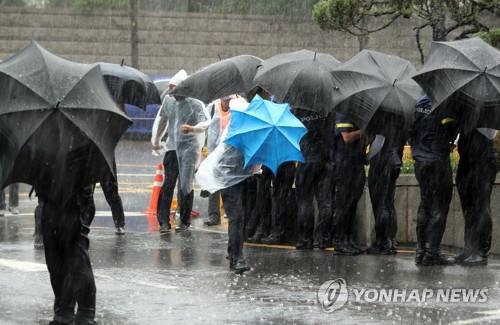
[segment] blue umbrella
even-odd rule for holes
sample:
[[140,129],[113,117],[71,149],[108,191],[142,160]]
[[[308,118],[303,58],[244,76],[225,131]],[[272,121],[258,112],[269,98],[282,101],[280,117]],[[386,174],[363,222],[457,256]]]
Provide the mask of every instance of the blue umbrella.
[[231,118],[226,143],[240,150],[244,156],[245,168],[257,164],[263,164],[269,168],[276,174],[278,166],[283,163],[289,161],[295,161],[304,162],[303,156],[300,150],[300,141],[307,131],[306,127],[291,113],[289,104],[278,104],[263,99],[257,95],[250,103],[247,109],[231,108]]

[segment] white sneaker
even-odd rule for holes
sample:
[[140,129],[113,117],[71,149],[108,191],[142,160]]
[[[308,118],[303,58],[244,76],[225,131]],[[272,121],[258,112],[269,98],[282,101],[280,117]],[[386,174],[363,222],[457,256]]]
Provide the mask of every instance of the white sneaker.
[[6,216],[5,215],[5,210],[0,210],[0,217]]

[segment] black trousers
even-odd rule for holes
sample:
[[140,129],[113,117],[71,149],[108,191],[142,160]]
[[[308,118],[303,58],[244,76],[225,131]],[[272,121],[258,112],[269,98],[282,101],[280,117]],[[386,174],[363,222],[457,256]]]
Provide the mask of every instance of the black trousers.
[[74,312],[75,304],[79,305],[76,316],[77,323],[94,324],[96,297],[96,289],[90,259],[88,254],[89,240],[87,236],[89,232],[89,227],[85,225],[81,219],[81,203],[76,198],[72,198],[63,208],[51,201],[43,200],[42,217],[43,238],[46,262],[49,271],[52,288],[55,296],[54,309],[54,320],[64,323],[70,323],[75,317]]
[[[164,182],[160,191],[158,206],[157,218],[160,226],[170,225],[169,219],[172,200],[179,173],[178,161],[175,151],[168,151],[165,155],[163,163],[164,167]],[[190,225],[191,219],[191,214],[194,198],[194,192],[192,191],[187,195],[178,190],[178,197],[181,222],[187,225]]]
[[[316,239],[322,243],[325,239],[329,230],[328,225],[331,219],[331,200],[333,169],[334,165],[330,162],[307,162],[298,166],[296,172],[296,197],[298,209],[297,218],[297,243],[312,243],[315,231],[316,233]],[[317,222],[315,227],[315,213],[313,202],[315,197],[318,204],[319,213]]]
[[259,216],[257,212],[257,195],[258,175],[254,175],[241,182],[241,195],[244,218],[245,240],[251,232],[250,228],[254,226],[255,220],[259,220]]
[[[244,205],[251,204],[252,201],[243,199],[244,208],[247,212],[245,215],[245,234],[246,238],[251,237],[258,233],[260,237],[266,236],[270,231],[272,207],[271,188],[272,173],[267,167],[262,167],[263,171],[262,174],[258,174],[253,176],[255,184],[254,198],[252,198],[254,206],[254,209],[250,209]],[[244,192],[244,196],[248,194],[248,191]],[[248,213],[249,210],[253,213]]]
[[244,182],[241,182],[237,184],[221,190],[222,199],[225,211],[228,218],[228,233],[229,237],[228,246],[228,254],[232,264],[244,259],[243,252],[243,246],[245,238],[244,228],[245,226],[245,215],[243,207],[243,201],[242,197]]
[[217,192],[210,194],[208,202],[208,213],[210,217],[214,217],[218,220],[220,221],[220,191],[217,191]]
[[272,217],[271,233],[283,238],[285,236],[287,220],[287,207],[289,203],[287,200],[290,196],[295,178],[295,170],[296,172],[295,162],[288,162],[279,166],[277,173],[272,180],[273,184],[272,193],[272,202],[274,202],[273,216]]
[[393,164],[382,157],[376,157],[370,161],[370,166],[368,176],[368,184],[371,202],[375,219],[376,245],[391,246],[394,242],[397,231],[397,219],[396,210],[394,205],[396,186],[396,181],[400,173],[400,167]]
[[[125,219],[123,205],[121,198],[118,191],[118,183],[111,173],[112,172],[107,172],[106,175],[100,182],[103,193],[108,204],[111,208],[112,216],[116,227],[125,227]],[[116,164],[113,160],[113,170],[116,176]]]
[[353,222],[356,212],[358,202],[362,196],[366,179],[363,161],[340,161],[335,163],[335,212],[333,216],[332,229],[332,235],[334,243],[343,243],[352,239],[352,230]]
[[425,251],[426,253],[433,254],[439,253],[441,241],[445,230],[447,217],[452,196],[453,187],[452,180],[452,171],[449,161],[438,161],[434,162],[415,162],[415,174],[419,183],[421,200],[417,214],[417,252]]
[[484,257],[488,256],[491,247],[492,229],[492,223],[490,203],[492,190],[496,175],[496,164],[495,159],[483,158],[474,159],[474,160],[461,157],[457,170],[456,181],[465,220],[464,239],[464,252],[467,257],[474,254],[479,254]]

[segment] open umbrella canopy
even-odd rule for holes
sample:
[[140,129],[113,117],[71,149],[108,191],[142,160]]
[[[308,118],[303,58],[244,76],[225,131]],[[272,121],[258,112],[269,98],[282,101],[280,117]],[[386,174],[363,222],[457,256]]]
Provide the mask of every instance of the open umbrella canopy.
[[249,55],[240,55],[217,62],[207,66],[196,72],[183,81],[173,90],[172,94],[180,96],[191,97],[201,100],[205,103],[209,103],[214,100],[220,98],[234,94],[247,92],[254,86],[253,81],[257,68],[262,62],[260,58]]
[[241,151],[244,157],[244,168],[257,164],[262,164],[268,167],[276,174],[279,165],[288,161],[299,161],[303,163],[304,159],[300,149],[300,141],[307,131],[306,127],[291,113],[289,104],[277,104],[263,99],[257,94],[246,109],[241,109],[231,108],[231,119],[227,136],[225,143],[237,148]]
[[414,78],[432,99],[434,108],[439,106],[448,99],[456,102],[469,112],[463,111],[472,120],[469,127],[487,127],[500,128],[500,51],[478,38],[448,42],[433,42],[427,61],[423,67]]
[[413,116],[414,106],[423,93],[419,85],[411,78],[416,71],[413,65],[408,61],[398,57],[370,50],[363,50],[348,61],[333,70],[332,74],[338,95],[335,110],[348,115],[359,128],[365,129],[374,115],[378,111],[404,116],[410,123]]
[[47,51],[36,42],[32,42],[28,46],[0,64],[0,139],[0,189],[14,182],[22,182],[34,185],[36,189],[46,190],[55,199],[61,200],[71,194],[71,189],[77,186],[94,182],[112,165],[116,144],[131,122],[118,108],[110,96],[103,79],[98,65],[81,64],[63,59]]
[[337,66],[341,63],[332,56],[328,54],[314,52],[307,50],[300,50],[300,51],[278,54],[264,61],[258,70],[254,80],[255,84],[259,86],[274,96],[278,102],[287,103],[294,107],[305,109],[321,113],[327,115],[333,108],[334,98],[334,94],[333,90],[335,86],[329,71]]
[[160,94],[150,77],[137,69],[121,64],[103,63],[99,63],[103,77],[115,103],[120,104],[122,103],[129,104],[145,109],[147,104],[161,104]]

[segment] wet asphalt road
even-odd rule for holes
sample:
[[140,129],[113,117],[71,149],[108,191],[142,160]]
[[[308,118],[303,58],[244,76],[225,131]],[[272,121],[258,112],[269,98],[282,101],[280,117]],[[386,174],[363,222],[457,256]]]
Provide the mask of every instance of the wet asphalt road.
[[[117,151],[119,180],[127,217],[126,236],[114,235],[110,214],[99,190],[96,195],[97,214],[91,234],[91,257],[96,277],[98,320],[100,324],[325,324],[337,323],[346,324],[439,324],[500,323],[500,259],[492,257],[487,267],[466,268],[458,266],[448,267],[418,268],[414,265],[411,249],[404,249],[396,256],[377,257],[373,256],[343,257],[333,256],[330,251],[299,252],[287,247],[281,248],[246,246],[246,255],[252,270],[241,277],[229,272],[226,251],[227,236],[223,227],[207,229],[201,225],[201,220],[195,220],[193,230],[187,233],[158,235],[154,218],[149,218],[140,213],[147,207],[155,164],[161,160],[150,155],[147,142],[123,141]],[[33,249],[32,242],[34,202],[26,199],[27,188],[22,187],[21,215],[0,218],[0,324],[47,324],[52,316],[52,293],[42,251]],[[383,303],[366,300],[356,301],[353,291],[363,289],[487,289],[488,302],[399,302]],[[331,313],[324,312],[317,300],[317,290],[324,281],[345,278],[348,287],[349,299],[344,307]],[[206,201],[196,198],[195,206],[203,213],[206,208]]]

